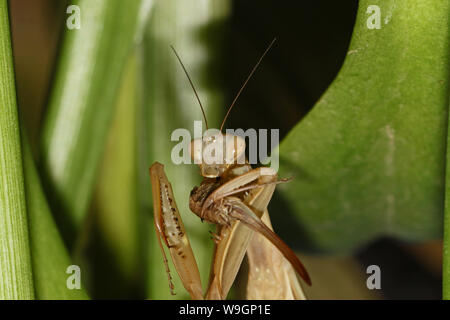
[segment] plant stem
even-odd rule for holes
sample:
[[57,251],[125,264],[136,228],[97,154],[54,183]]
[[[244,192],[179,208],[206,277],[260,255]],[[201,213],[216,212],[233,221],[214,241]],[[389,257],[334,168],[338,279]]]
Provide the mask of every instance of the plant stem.
[[8,12],[6,0],[0,0],[0,127],[0,175],[1,179],[0,190],[0,299],[33,299],[34,295],[28,233],[25,197],[19,127],[14,76]]

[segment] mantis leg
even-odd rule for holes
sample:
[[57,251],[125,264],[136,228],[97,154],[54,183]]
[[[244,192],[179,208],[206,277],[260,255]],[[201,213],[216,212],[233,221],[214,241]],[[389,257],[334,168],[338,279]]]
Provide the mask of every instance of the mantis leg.
[[[268,289],[271,285],[275,285],[281,293],[276,292],[276,290],[267,290],[264,297],[272,299],[304,298],[302,290],[291,264],[285,259],[280,251],[263,236],[258,233],[254,234],[249,228],[239,221],[235,221],[231,227],[222,227],[222,240],[216,247],[212,278],[208,292],[207,298],[225,298],[233,282],[246,251],[248,250],[250,268],[249,272],[248,293],[249,297],[259,297],[252,293]],[[225,184],[216,190],[215,199],[220,199],[224,193],[228,195],[235,190],[241,190],[241,186],[256,181],[261,187],[254,189],[241,205],[249,215],[256,215],[256,219],[262,217],[265,224],[271,229],[270,219],[267,210],[267,206],[273,194],[277,177],[276,173],[269,168],[258,168],[243,174]],[[262,277],[257,273],[261,270],[269,270],[270,274]],[[306,271],[300,266],[302,274],[309,283]],[[289,247],[291,260],[297,259],[292,251]],[[260,254],[264,257],[269,257],[273,259],[257,259]],[[284,269],[276,269],[279,264]]]
[[[247,248],[247,253],[249,268],[246,297],[250,300],[254,299],[261,300],[271,299],[269,300],[306,299],[305,295],[303,291],[294,269],[291,264],[275,246],[261,234],[255,232]],[[263,212],[261,219],[269,228],[273,230],[270,219],[269,213],[267,207],[276,186],[269,186],[253,196],[248,202],[255,211]],[[263,183],[276,180],[276,176],[266,176],[259,179],[259,182]]]
[[[228,195],[234,191],[252,182],[256,181],[263,176],[276,177],[276,171],[271,168],[267,167],[261,167],[259,168],[253,169],[241,175],[240,175],[225,183],[210,194],[203,204],[203,210],[205,209],[218,200],[224,197],[224,195]],[[270,198],[273,193],[274,188],[270,194]],[[261,186],[262,190],[265,187]]]
[[[261,234],[255,232],[247,249],[247,255],[249,267],[246,295],[247,300],[289,300],[306,299],[299,280],[294,269],[291,264],[275,246]],[[268,211],[266,211],[261,219],[271,230],[272,228]]]
[[161,237],[168,248],[175,268],[185,288],[189,293],[192,299],[203,299],[201,282],[198,267],[183,224],[173,195],[172,187],[164,172],[164,166],[156,161],[150,168],[154,211],[154,222],[159,244],[163,255],[164,262],[168,276],[170,289],[173,294],[173,286],[166,256],[161,241]]
[[[212,266],[209,288],[206,297],[208,299],[225,299],[236,276],[254,232],[242,223],[238,221],[234,221],[230,227],[220,226],[218,232],[222,240],[215,246],[214,258]],[[220,187],[209,196],[214,202],[214,198],[219,199],[223,193],[228,193],[241,187],[247,184],[264,178],[264,182],[276,181],[277,177],[275,171],[270,168],[263,168],[250,169]],[[244,201],[253,208],[258,217],[262,216],[270,200],[275,189],[275,184],[269,184],[259,188],[253,189]]]

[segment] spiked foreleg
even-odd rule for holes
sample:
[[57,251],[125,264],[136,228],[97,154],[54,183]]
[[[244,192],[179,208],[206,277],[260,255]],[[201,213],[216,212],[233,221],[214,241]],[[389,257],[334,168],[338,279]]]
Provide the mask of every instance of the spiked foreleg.
[[162,238],[169,250],[173,263],[180,278],[185,288],[189,293],[192,299],[203,299],[201,282],[198,267],[175,201],[171,185],[164,172],[164,166],[156,161],[150,168],[150,174],[152,186],[152,190],[154,211],[154,221],[159,243],[168,275],[171,292],[173,293],[173,286],[165,252],[160,240]]

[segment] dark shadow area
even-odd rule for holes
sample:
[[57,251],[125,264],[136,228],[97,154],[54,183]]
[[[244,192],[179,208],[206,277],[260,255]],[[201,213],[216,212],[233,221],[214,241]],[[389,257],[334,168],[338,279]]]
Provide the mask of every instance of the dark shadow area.
[[280,193],[275,191],[268,208],[274,230],[290,247],[296,251],[307,253],[310,253],[311,248],[314,248],[314,244],[311,240],[307,231],[301,224],[296,216],[294,216],[293,211],[286,200],[282,197]]
[[267,55],[241,95],[227,123],[227,128],[280,128],[280,141],[288,131],[308,112],[334,79],[343,63],[349,45],[357,10],[357,1],[289,1],[277,2],[264,0],[262,1],[233,1],[233,13],[230,23],[230,45],[224,59],[227,64],[225,75],[228,85],[228,99],[230,103],[260,56],[275,36],[277,41]]
[[364,269],[371,265],[376,265],[380,267],[381,275],[381,290],[385,299],[442,299],[442,279],[431,272],[410,255],[405,249],[399,241],[388,239],[382,239],[371,244],[359,252],[356,256],[361,263]]
[[[89,270],[89,275],[91,287],[88,289],[92,299],[146,299],[145,284],[145,259],[145,255],[141,256],[139,265],[133,274],[125,273],[119,266],[117,259],[118,258],[116,249],[110,247],[107,241],[102,235],[102,233],[97,224],[95,213],[97,209],[94,205],[90,213],[91,227],[90,225],[89,239],[85,254],[88,258],[89,264],[86,269]],[[142,249],[141,252],[146,252]]]

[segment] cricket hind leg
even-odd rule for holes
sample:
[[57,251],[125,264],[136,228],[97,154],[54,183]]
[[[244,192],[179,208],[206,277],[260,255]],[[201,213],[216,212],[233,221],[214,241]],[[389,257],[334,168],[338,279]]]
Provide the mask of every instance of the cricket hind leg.
[[298,273],[308,285],[311,285],[311,281],[306,269],[291,248],[258,217],[254,212],[239,199],[231,197],[227,199],[227,203],[232,209],[229,216],[240,221],[253,230],[261,234],[269,240],[284,256],[292,265]]

